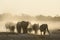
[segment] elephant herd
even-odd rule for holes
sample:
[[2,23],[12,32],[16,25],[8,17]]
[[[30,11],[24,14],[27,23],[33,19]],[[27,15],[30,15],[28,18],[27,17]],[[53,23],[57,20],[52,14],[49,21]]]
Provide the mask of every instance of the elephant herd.
[[9,32],[14,32],[15,28],[17,31],[17,33],[21,33],[22,29],[23,30],[23,34],[25,34],[29,32],[31,33],[33,29],[33,32],[34,30],[36,35],[39,29],[40,31],[42,36],[42,31],[45,36],[46,32],[46,30],[49,34],[48,26],[49,25],[45,24],[40,25],[35,23],[36,24],[31,25],[30,29],[29,27],[28,29],[29,24],[32,24],[30,22],[26,21],[22,21],[20,22],[15,23],[17,24],[10,23],[6,23],[5,25],[6,29],[9,29],[11,31]]

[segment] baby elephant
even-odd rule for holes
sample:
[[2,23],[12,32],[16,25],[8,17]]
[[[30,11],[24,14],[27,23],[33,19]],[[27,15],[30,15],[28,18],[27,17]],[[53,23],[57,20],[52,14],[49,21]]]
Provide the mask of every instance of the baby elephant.
[[6,29],[9,29],[10,32],[14,32],[15,27],[14,23],[9,23],[11,22],[5,24]]

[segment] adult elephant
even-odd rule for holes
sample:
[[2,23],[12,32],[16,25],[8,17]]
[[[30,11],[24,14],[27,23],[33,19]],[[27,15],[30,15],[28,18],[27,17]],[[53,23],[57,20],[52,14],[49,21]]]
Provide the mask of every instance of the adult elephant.
[[27,28],[29,24],[29,22],[25,21],[20,21],[22,22],[18,22],[16,28],[17,28],[17,32],[20,33],[21,33],[21,29],[23,29],[23,32],[24,34],[27,33]]
[[10,32],[14,32],[15,26],[15,24],[10,22],[9,22],[5,24],[6,29],[9,29]]
[[42,36],[42,31],[45,36],[46,30],[49,34],[48,25],[47,24],[42,24],[40,27],[40,31]]
[[22,25],[21,27],[21,22],[17,22],[16,27],[18,33],[21,33]]
[[32,28],[35,32],[36,35],[37,33],[39,28],[39,24],[34,24],[33,23]]

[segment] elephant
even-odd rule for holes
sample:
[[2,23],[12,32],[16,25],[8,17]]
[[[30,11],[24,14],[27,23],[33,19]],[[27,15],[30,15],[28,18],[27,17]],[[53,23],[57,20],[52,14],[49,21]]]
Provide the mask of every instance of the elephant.
[[17,22],[16,26],[18,34],[19,33],[21,33],[21,22]]
[[32,28],[28,28],[27,30],[31,35],[31,32],[34,30]]
[[43,35],[47,34],[46,33],[46,30],[49,34],[48,25],[46,24],[42,24],[40,27],[41,36],[43,31]]
[[35,32],[36,35],[37,33],[39,28],[39,24],[34,24],[33,23],[32,28]]
[[27,28],[29,24],[29,22],[27,21],[20,21],[22,22],[18,22],[16,26],[18,34],[19,33],[21,33],[21,29],[23,29],[23,34],[27,33]]
[[9,29],[11,31],[9,32],[14,32],[15,26],[15,24],[10,22],[9,22],[5,24],[6,29]]

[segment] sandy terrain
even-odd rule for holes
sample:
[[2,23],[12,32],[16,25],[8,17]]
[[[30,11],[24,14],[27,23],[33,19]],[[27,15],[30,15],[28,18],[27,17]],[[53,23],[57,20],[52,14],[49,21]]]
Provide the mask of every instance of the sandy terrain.
[[10,33],[0,33],[0,40],[60,40],[60,35],[52,35],[48,36],[48,35],[43,36],[39,35],[27,34],[22,34]]

